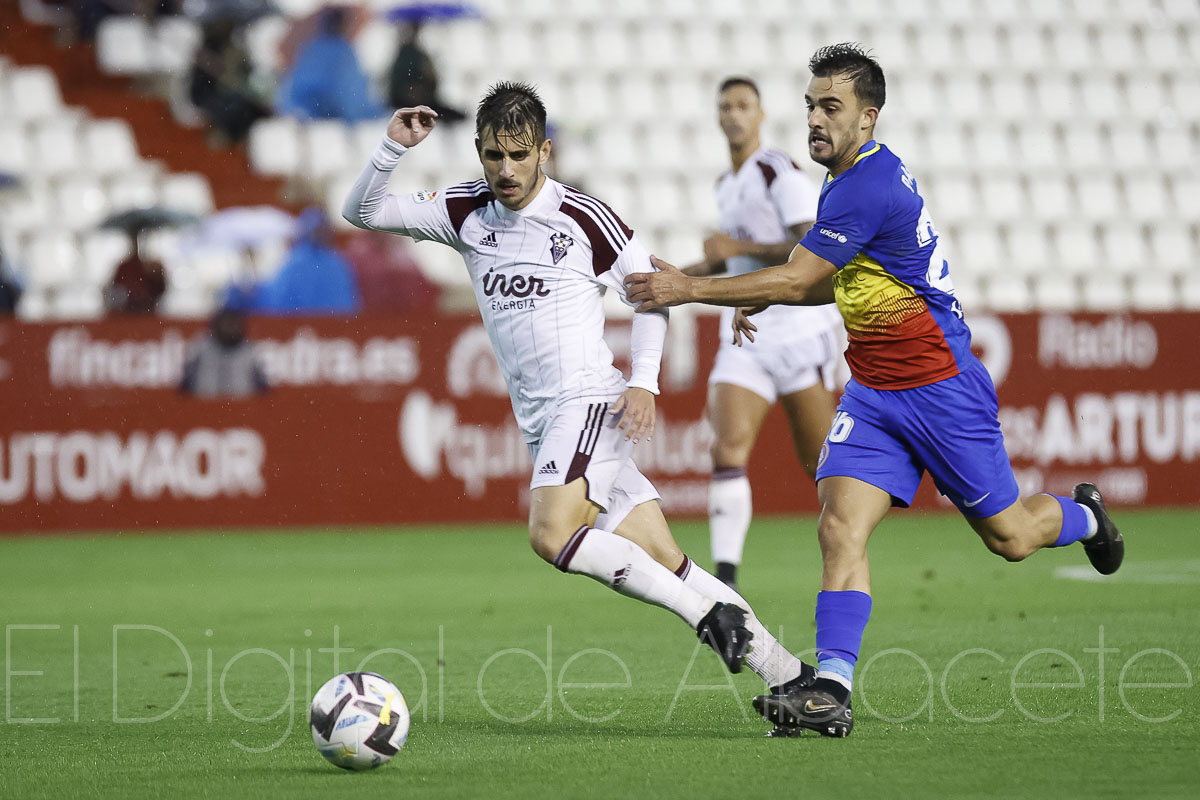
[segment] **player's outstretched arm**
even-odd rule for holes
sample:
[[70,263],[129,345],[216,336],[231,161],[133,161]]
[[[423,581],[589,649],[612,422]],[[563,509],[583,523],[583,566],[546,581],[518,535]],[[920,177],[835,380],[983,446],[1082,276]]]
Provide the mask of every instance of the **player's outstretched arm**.
[[831,277],[836,271],[836,266],[797,244],[787,263],[732,277],[716,278],[695,278],[687,276],[675,267],[652,256],[656,272],[631,274],[625,278],[627,295],[639,311],[697,302],[728,306],[763,306],[773,304],[800,305],[816,305],[830,302],[832,295]]
[[388,192],[389,178],[405,152],[427,138],[436,125],[437,113],[426,106],[396,110],[388,124],[387,135],[376,149],[345,200],[342,213],[345,219],[358,228],[381,230],[447,242],[450,234],[433,204],[423,205],[414,201],[420,198],[403,198]]

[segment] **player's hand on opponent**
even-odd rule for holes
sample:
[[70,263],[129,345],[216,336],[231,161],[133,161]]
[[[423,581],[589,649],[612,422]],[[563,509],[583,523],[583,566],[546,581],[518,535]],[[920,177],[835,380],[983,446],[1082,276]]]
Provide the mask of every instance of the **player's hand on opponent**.
[[625,438],[637,443],[643,438],[649,440],[653,435],[655,427],[655,397],[649,390],[630,386],[616,401],[609,410],[609,414],[623,414],[618,424],[619,428],[625,432]]
[[412,147],[418,144],[426,138],[435,126],[438,113],[428,106],[422,106],[401,108],[394,112],[387,129],[387,136],[392,140],[406,147]]
[[763,305],[752,307],[740,307],[735,310],[732,324],[733,334],[733,343],[739,347],[743,345],[743,336],[751,342],[755,341],[754,333],[758,328],[749,320],[749,316],[754,315],[764,310],[769,306]]
[[718,232],[705,239],[703,246],[705,259],[709,264],[717,265],[732,258],[742,255],[742,243],[736,239],[723,232]]
[[651,255],[651,262],[657,271],[652,273],[634,273],[627,276],[624,281],[627,299],[635,304],[635,310],[641,312],[690,302],[689,285],[693,279],[686,275],[674,266]]

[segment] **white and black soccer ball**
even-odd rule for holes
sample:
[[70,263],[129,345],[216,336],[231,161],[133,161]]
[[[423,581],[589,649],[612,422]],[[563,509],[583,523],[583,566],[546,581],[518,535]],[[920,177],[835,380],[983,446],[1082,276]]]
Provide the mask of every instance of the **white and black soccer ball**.
[[314,743],[322,755],[335,766],[351,770],[368,770],[386,763],[403,747],[410,729],[410,714],[404,699],[397,687],[378,674],[366,672],[348,672],[332,678],[319,689],[312,701],[309,718]]

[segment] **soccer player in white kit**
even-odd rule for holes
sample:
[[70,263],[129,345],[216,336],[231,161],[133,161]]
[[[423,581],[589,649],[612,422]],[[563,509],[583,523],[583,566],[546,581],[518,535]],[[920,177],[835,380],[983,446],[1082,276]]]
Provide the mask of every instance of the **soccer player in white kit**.
[[[713,466],[709,497],[710,539],[717,577],[736,589],[736,577],[752,515],[752,495],[746,467],[770,405],[778,401],[785,411],[797,456],[810,479],[815,476],[820,447],[835,414],[834,374],[842,349],[842,321],[835,304],[823,306],[770,306],[754,317],[763,339],[736,346],[730,334],[735,309],[724,308],[721,317],[722,340],[708,383],[708,418],[715,434],[711,451]],[[721,84],[718,95],[718,120],[730,148],[731,169],[720,177],[715,190],[721,230],[704,241],[705,260],[682,270],[692,276],[707,276],[722,272],[735,276],[787,260],[792,249],[814,223],[820,190],[784,151],[761,145],[760,130],[765,117],[757,84],[745,77],[730,77]]]
[[623,277],[650,267],[650,253],[606,204],[547,177],[542,170],[552,147],[545,134],[546,111],[532,86],[503,82],[491,88],[476,114],[476,145],[485,178],[439,190],[400,195],[388,193],[389,178],[406,151],[422,142],[434,129],[437,113],[425,106],[399,109],[344,204],[344,217],[355,225],[439,242],[455,248],[465,260],[484,324],[509,390],[513,410],[533,460],[529,527],[533,551],[562,571],[587,575],[621,593],[672,610],[716,650],[732,673],[747,664],[771,686],[808,684],[816,671],[793,656],[768,633],[740,595],[691,562],[678,548],[662,515],[657,492],[632,461],[633,443],[653,433],[658,373],[667,322],[665,313],[636,314],[632,331],[632,376],[627,382],[613,364],[613,357],[603,339],[603,295],[610,288],[624,297]]

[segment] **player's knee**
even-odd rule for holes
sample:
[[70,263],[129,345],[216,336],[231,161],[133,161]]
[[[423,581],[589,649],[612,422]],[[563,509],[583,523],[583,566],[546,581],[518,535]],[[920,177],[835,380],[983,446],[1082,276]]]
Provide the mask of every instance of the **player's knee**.
[[555,560],[574,531],[564,531],[562,526],[541,522],[531,522],[529,530],[530,534],[530,543],[533,550],[540,558],[551,563]]
[[826,557],[865,551],[868,532],[862,532],[841,514],[825,509],[821,514],[818,524],[818,538],[822,554]]
[[710,451],[713,464],[722,467],[744,467],[747,463],[752,442],[741,441],[734,437],[724,437],[713,442]]
[[983,537],[984,543],[991,552],[1003,558],[1010,563],[1020,562],[1030,556],[1037,548],[1022,540],[1021,537],[1005,535],[999,532],[994,532]]

